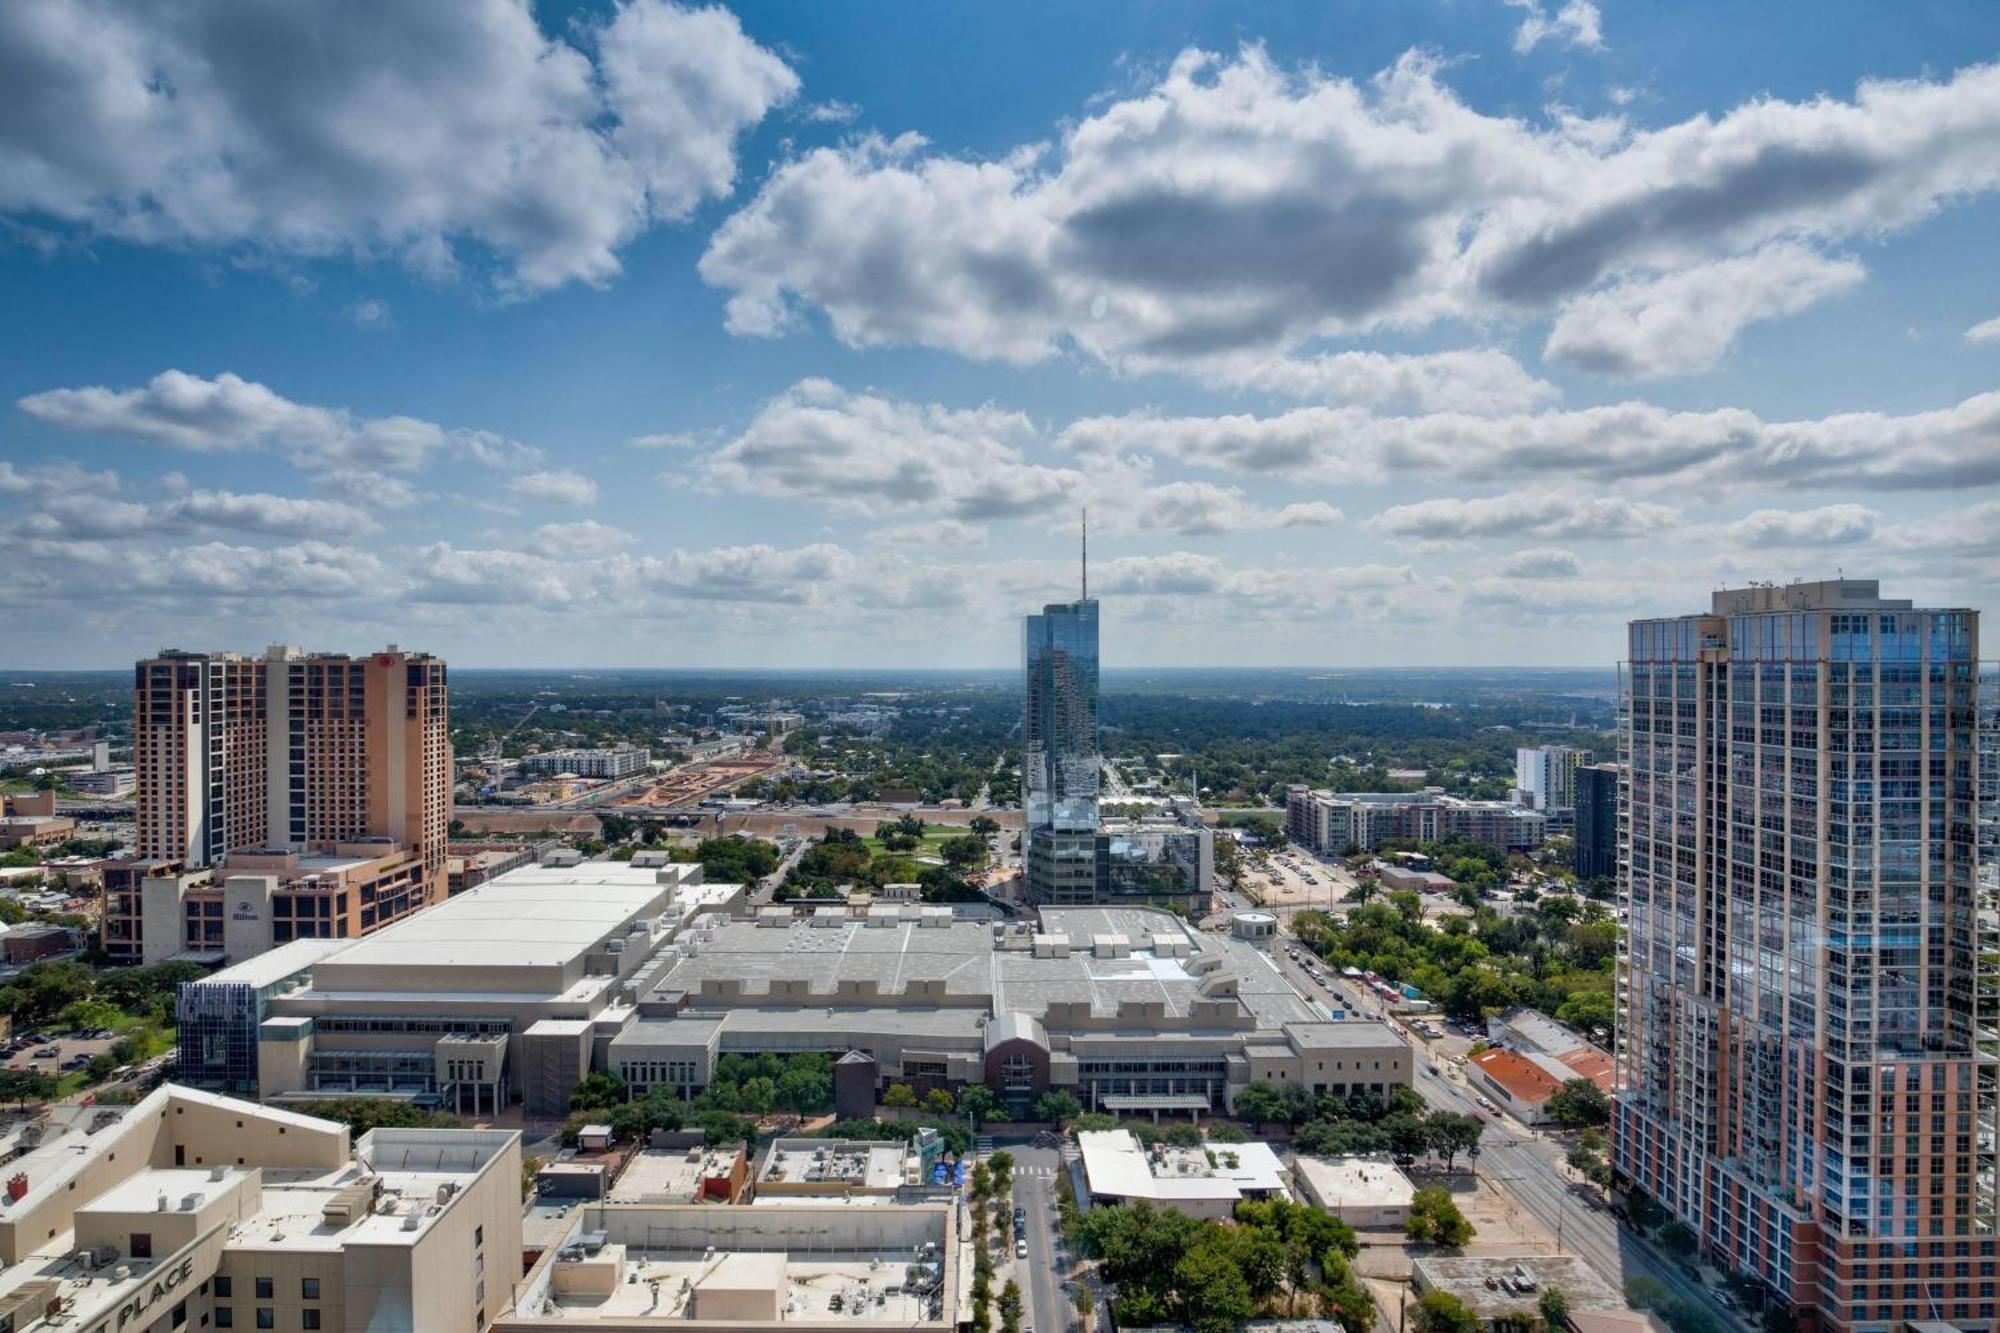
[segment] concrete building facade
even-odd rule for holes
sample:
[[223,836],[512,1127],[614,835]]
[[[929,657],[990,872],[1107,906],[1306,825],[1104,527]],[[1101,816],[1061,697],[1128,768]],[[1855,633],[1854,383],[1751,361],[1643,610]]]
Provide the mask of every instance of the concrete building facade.
[[0,1210],[0,1321],[17,1330],[67,1328],[89,1333],[153,1333],[192,1328],[302,1330],[325,1329],[486,1329],[510,1297],[521,1259],[520,1136],[512,1131],[377,1129],[353,1143],[344,1125],[168,1084],[92,1133],[68,1131],[14,1160]]

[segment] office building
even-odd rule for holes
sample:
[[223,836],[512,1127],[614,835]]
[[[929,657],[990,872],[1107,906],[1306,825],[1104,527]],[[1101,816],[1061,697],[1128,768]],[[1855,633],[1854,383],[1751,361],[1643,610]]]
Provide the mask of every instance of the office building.
[[1705,613],[1632,622],[1624,686],[1628,780],[1624,897],[1629,935],[1620,980],[1613,1170],[1691,1229],[1715,1264],[1759,1278],[1810,1326],[1873,1333],[1938,1319],[1971,1330],[1994,1327],[1994,1052],[1989,1048],[1996,1000],[1991,920],[1981,921],[1976,895],[1978,613],[1883,598],[1872,579],[1719,590]]
[[1580,766],[1575,772],[1575,813],[1573,870],[1581,880],[1616,880],[1620,840],[1619,811],[1622,770],[1616,763]]
[[[150,915],[143,902],[107,903],[104,946],[120,959],[153,961],[179,953],[182,942],[146,942],[147,923],[183,919],[191,872],[275,877],[274,918],[309,919],[349,933],[371,931],[444,898],[452,781],[444,663],[393,647],[361,658],[273,647],[261,657],[165,651],[135,667],[134,772],[138,857],[159,869],[157,890],[141,886],[133,898],[161,897]],[[358,861],[383,863],[381,870],[332,886],[337,868]],[[284,906],[293,892],[329,899],[295,915]]]
[[75,773],[67,779],[74,789],[87,795],[110,799],[132,794],[136,788],[136,774],[130,766],[120,766]]
[[1099,682],[1098,602],[1086,596],[1074,602],[1046,604],[1041,614],[1024,618],[1025,717],[1022,773],[1027,891],[1031,902],[1087,902],[1096,898],[1098,867],[1097,833],[1102,762],[1097,737]]
[[1569,809],[1575,804],[1574,774],[1578,768],[1590,762],[1590,753],[1570,746],[1553,745],[1516,749],[1516,798],[1519,803],[1535,810]]
[[1338,855],[1352,846],[1372,854],[1391,841],[1430,842],[1456,836],[1469,838],[1508,851],[1527,851],[1544,843],[1548,824],[1545,814],[1508,802],[1471,800],[1450,796],[1433,787],[1419,792],[1337,793],[1295,785],[1286,790],[1286,825],[1289,838],[1325,855]]
[[528,755],[521,762],[523,769],[530,772],[600,780],[623,779],[649,770],[651,758],[649,750],[639,747],[620,746],[615,748],[561,749]]
[[176,1330],[486,1329],[510,1298],[521,1264],[520,1135],[513,1131],[378,1128],[351,1142],[346,1126],[168,1083],[125,1111],[101,1110],[91,1129],[63,1128],[11,1162],[0,1211],[0,1326],[17,1329],[72,1328],[94,1333],[154,1333]]

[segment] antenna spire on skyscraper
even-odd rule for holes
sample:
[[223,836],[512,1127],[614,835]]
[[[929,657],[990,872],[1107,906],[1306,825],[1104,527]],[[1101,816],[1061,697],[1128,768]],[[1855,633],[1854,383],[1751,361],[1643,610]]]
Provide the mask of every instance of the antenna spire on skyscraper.
[[1088,600],[1088,545],[1087,506],[1081,512],[1081,600]]

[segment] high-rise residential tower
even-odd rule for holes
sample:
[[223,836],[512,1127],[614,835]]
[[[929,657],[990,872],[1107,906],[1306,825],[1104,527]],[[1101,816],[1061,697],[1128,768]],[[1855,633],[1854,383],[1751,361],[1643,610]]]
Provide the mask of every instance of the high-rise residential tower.
[[[169,650],[135,665],[135,805],[139,862],[106,893],[104,940],[114,957],[155,959],[178,951],[216,952],[226,932],[221,896],[229,870],[272,881],[287,890],[253,905],[232,904],[226,919],[274,927],[274,938],[362,933],[444,898],[452,776],[445,664],[429,655],[390,649],[358,658],[275,646],[261,656]],[[185,935],[162,905],[152,913],[161,938],[147,942],[145,899],[164,896],[158,885],[176,885],[172,917],[187,916]]]
[[1570,809],[1575,803],[1575,774],[1578,768],[1590,762],[1590,753],[1567,745],[1518,748],[1516,752],[1516,788],[1522,795],[1522,803],[1533,809],[1545,810]]
[[1617,764],[1581,765],[1574,773],[1575,801],[1573,854],[1572,869],[1583,880],[1612,880],[1616,878],[1620,843],[1619,799],[1622,771]]
[[1691,1229],[1718,1264],[1759,1277],[1810,1326],[1873,1333],[1928,1320],[1990,1330],[1996,1318],[1993,1152],[1993,930],[1978,910],[1978,613],[1881,598],[1875,581],[1845,580],[1718,591],[1709,612],[1631,624],[1623,743],[1629,776],[1623,890],[1629,945],[1621,962],[1614,1170]]

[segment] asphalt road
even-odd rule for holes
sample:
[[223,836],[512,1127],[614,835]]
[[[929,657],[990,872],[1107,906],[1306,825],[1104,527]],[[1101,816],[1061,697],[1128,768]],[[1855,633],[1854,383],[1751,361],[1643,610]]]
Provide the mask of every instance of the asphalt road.
[[1059,1150],[1007,1143],[1006,1150],[1015,1158],[1014,1202],[1024,1208],[1028,1251],[1027,1260],[1013,1260],[1015,1280],[1021,1284],[1025,1305],[1022,1325],[1039,1333],[1063,1333],[1073,1323],[1073,1313],[1061,1284],[1068,1258],[1059,1253],[1054,1172],[1062,1170]]
[[[1598,1202],[1598,1191],[1574,1181],[1565,1164],[1567,1146],[1560,1138],[1540,1134],[1502,1115],[1485,1112],[1477,1105],[1476,1094],[1446,1074],[1425,1042],[1404,1032],[1413,1047],[1414,1088],[1433,1108],[1480,1116],[1488,1122],[1476,1169],[1557,1238],[1559,1252],[1578,1255],[1619,1291],[1632,1276],[1652,1276],[1679,1296],[1692,1297],[1716,1320],[1719,1328],[1735,1333],[1748,1325],[1720,1303],[1714,1290],[1689,1278],[1686,1272],[1624,1228]],[[1283,936],[1272,954],[1287,978],[1304,994],[1317,1001],[1335,1000],[1362,1017],[1381,1014],[1381,1003],[1358,988],[1337,980],[1330,986],[1316,985],[1283,953]]]

